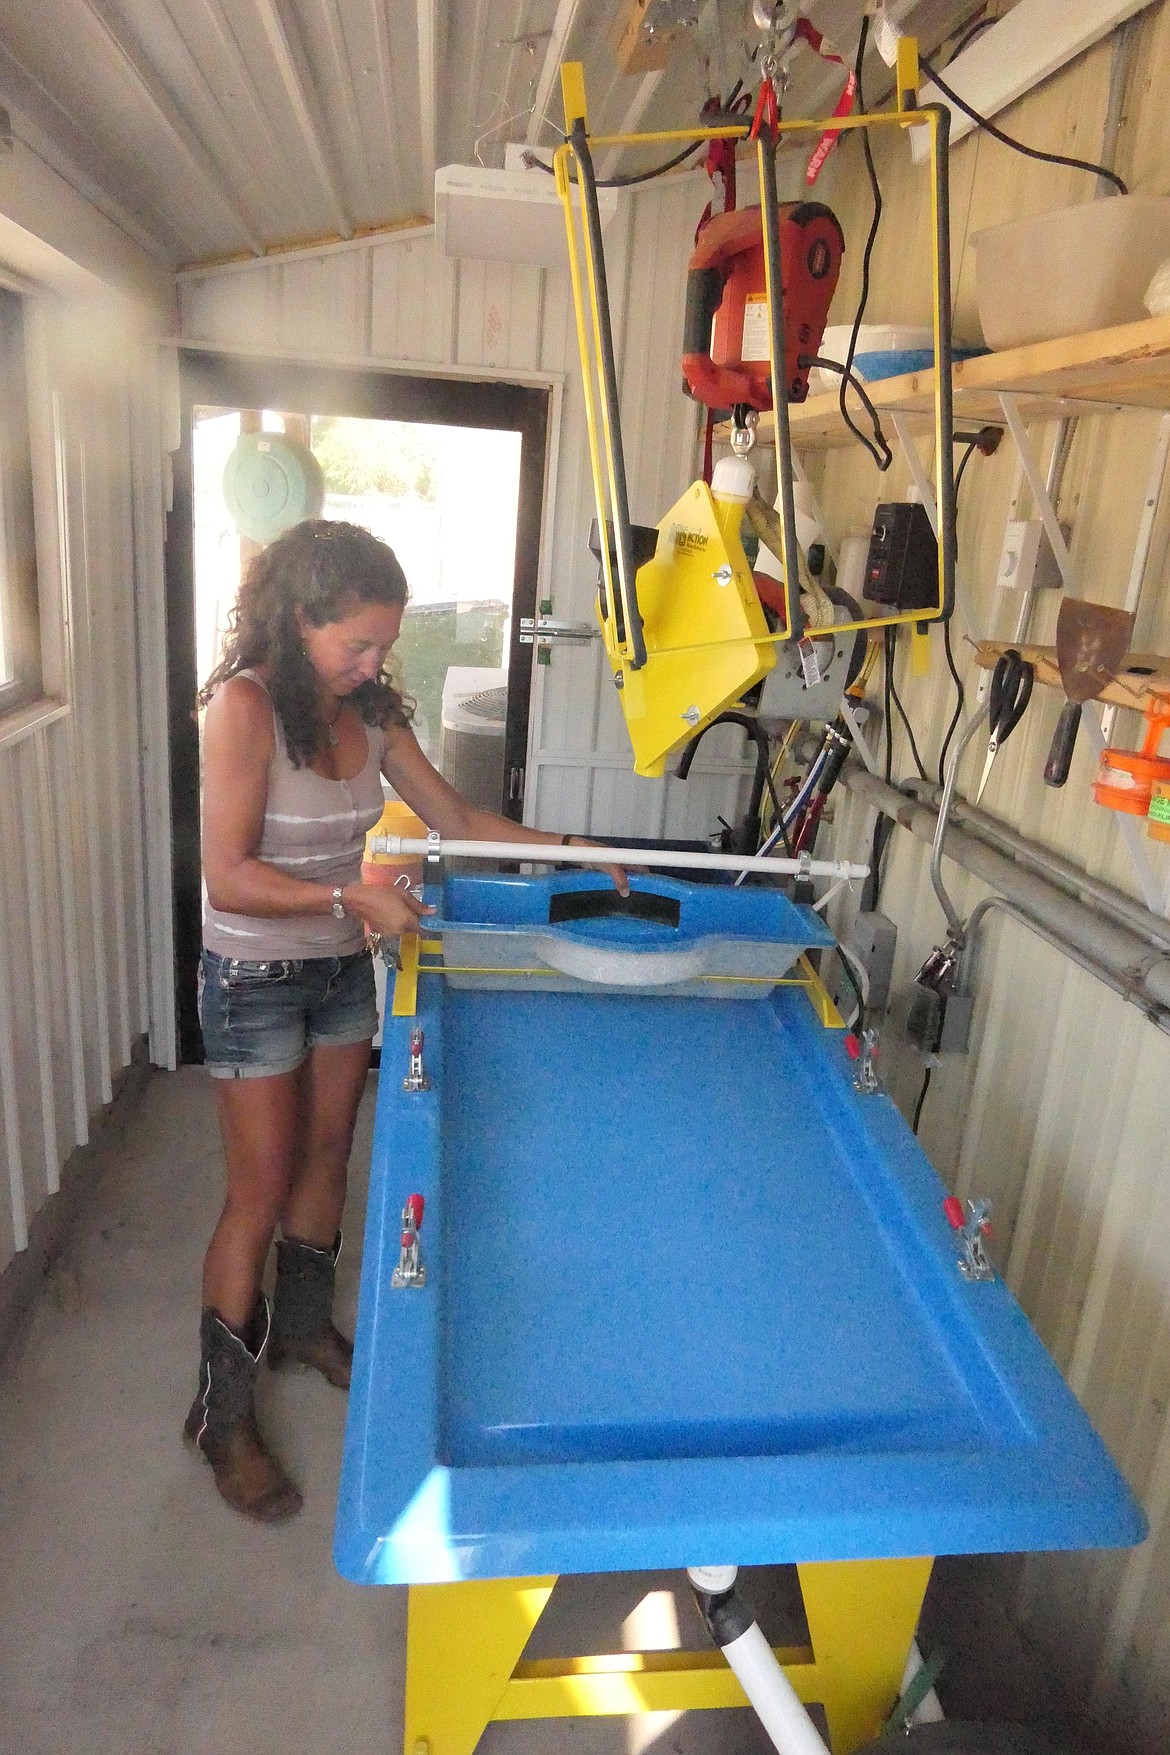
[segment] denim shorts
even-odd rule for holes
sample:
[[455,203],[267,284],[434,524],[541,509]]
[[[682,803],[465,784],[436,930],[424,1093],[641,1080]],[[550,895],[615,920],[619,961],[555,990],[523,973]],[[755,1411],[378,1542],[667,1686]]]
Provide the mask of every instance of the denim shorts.
[[227,958],[203,948],[198,979],[198,1007],[207,1067],[214,1078],[268,1077],[296,1069],[314,1046],[349,1046],[373,1038],[378,1027],[372,956],[366,951],[342,957],[262,961]]

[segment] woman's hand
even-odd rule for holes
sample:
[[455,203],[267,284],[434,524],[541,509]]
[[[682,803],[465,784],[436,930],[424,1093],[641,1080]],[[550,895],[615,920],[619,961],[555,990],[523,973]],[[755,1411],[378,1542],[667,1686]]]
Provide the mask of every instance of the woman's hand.
[[[623,898],[628,897],[630,890],[628,873],[623,866],[598,862],[582,869],[591,869],[607,875],[613,883],[616,890]],[[563,844],[572,846],[589,847],[597,845],[586,838],[571,835]]]
[[342,893],[343,904],[349,914],[364,920],[369,930],[386,938],[397,938],[404,933],[417,931],[425,917],[434,913],[436,909],[415,898],[409,889],[390,886],[358,883],[347,886]]

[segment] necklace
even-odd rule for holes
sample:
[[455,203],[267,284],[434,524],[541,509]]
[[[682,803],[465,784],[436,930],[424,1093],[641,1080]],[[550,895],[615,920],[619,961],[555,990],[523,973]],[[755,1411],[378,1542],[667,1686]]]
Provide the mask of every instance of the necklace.
[[344,706],[344,702],[340,702],[332,719],[325,724],[329,748],[338,748],[339,740],[335,728],[337,721]]

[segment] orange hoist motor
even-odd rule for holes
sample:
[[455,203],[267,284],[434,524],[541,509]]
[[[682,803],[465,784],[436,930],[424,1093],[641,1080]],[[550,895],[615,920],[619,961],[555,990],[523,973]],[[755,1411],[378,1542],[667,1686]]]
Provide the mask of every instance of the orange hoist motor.
[[[758,410],[771,410],[770,335],[761,210],[758,206],[725,212],[711,219],[700,231],[689,263],[682,369],[689,393],[709,408],[731,408],[739,403]],[[783,203],[780,208],[780,258],[783,276],[786,381],[790,401],[802,402],[808,393],[808,360],[818,352],[844,252],[844,236],[835,215],[821,202]]]

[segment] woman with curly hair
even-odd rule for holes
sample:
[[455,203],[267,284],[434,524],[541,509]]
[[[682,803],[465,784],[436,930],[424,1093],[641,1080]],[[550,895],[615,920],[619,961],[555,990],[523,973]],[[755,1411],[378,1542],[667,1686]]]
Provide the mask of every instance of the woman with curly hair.
[[[310,1365],[339,1387],[348,1387],[352,1347],[332,1323],[332,1294],[353,1129],[378,1021],[366,927],[389,938],[414,929],[428,910],[405,890],[360,882],[364,837],[383,811],[382,774],[423,821],[446,837],[527,842],[547,849],[572,839],[531,830],[463,801],[428,761],[410,728],[410,708],[386,670],[408,597],[407,581],[391,549],[361,527],[317,519],[295,526],[254,559],[242,584],[221,661],[199,695],[206,712],[203,742],[204,945],[200,973],[200,1019],[225,1151],[228,1193],[204,1261],[200,1379],[184,1432],[212,1466],[217,1490],[234,1508],[257,1521],[276,1522],[298,1511],[302,1498],[258,1432],[254,1410],[256,1370],[266,1347],[270,1366]],[[260,1289],[265,1262],[278,1225],[276,1289],[271,1311]],[[625,873],[609,867],[624,892]]]

